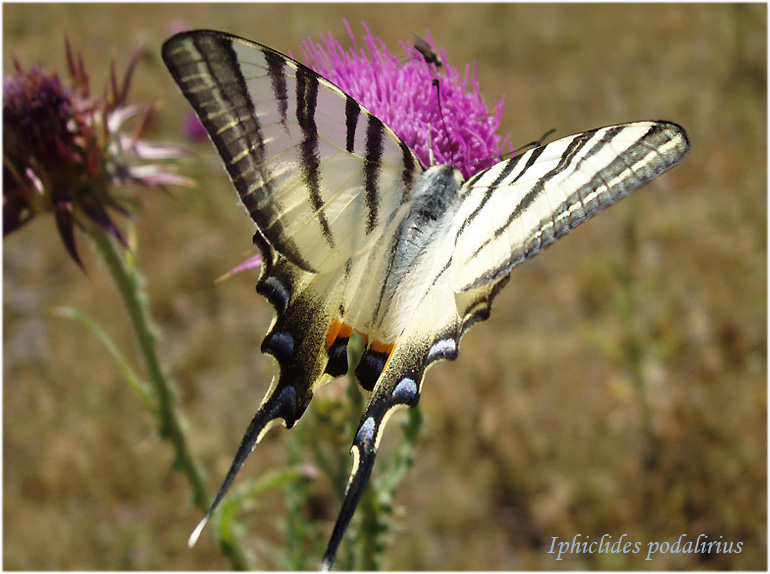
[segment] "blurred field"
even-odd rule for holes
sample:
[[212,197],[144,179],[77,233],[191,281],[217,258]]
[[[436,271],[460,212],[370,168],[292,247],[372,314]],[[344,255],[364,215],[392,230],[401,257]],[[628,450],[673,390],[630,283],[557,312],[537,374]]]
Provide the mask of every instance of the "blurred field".
[[[344,16],[359,34],[362,19],[392,48],[427,27],[457,67],[476,60],[480,86],[489,104],[505,93],[504,132],[521,146],[554,126],[560,135],[633,119],[670,119],[688,128],[694,150],[680,167],[583,227],[517,271],[497,302],[491,319],[465,337],[459,359],[430,371],[422,400],[425,428],[415,467],[397,494],[398,528],[387,556],[392,569],[487,570],[544,569],[766,569],[767,119],[766,7],[762,5],[333,5],[4,5],[4,71],[9,71],[12,54],[26,67],[38,63],[65,72],[64,33],[82,51],[95,88],[104,84],[111,55],[122,70],[137,47],[143,50],[130,101],[159,100],[152,133],[158,140],[179,141],[186,105],[161,63],[158,48],[176,25],[224,29],[285,51],[328,30],[345,39]],[[220,570],[228,566],[206,535],[192,552],[185,543],[200,514],[189,506],[189,486],[170,468],[171,448],[158,440],[153,422],[96,339],[76,323],[51,317],[51,307],[73,304],[98,319],[122,346],[131,349],[131,334],[107,275],[84,237],[79,238],[87,276],[66,257],[50,218],[40,218],[4,242],[3,567],[12,570]],[[212,491],[218,485],[246,426],[269,385],[272,365],[258,350],[272,311],[254,292],[254,274],[215,285],[214,280],[248,255],[253,230],[208,143],[199,145],[201,160],[187,164],[188,173],[202,180],[198,190],[141,194],[139,254],[162,338],[161,351],[177,382],[193,449],[205,465]],[[604,534],[640,541],[676,541],[682,534],[743,543],[739,554],[664,554],[646,562],[643,554],[580,554],[558,561],[548,551],[554,538],[572,540],[577,533],[596,541]],[[266,569],[277,567],[261,552],[267,541],[280,547],[285,510],[279,492],[259,499],[247,537]],[[259,448],[242,474],[253,477],[286,463],[286,432],[273,431]],[[332,525],[338,506],[327,485],[318,485],[321,512]],[[391,422],[390,440],[401,435]],[[339,438],[345,450],[352,437]]]

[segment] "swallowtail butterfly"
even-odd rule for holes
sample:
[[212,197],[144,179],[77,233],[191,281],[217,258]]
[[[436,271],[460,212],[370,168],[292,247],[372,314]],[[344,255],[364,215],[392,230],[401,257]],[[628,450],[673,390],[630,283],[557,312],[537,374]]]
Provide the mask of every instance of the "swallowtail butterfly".
[[371,395],[352,445],[353,465],[344,500],[322,564],[329,568],[369,477],[385,423],[395,409],[417,405],[427,367],[439,360],[455,360],[460,340],[469,327],[489,316],[492,300],[508,280],[511,270],[580,224],[680,161],[690,149],[687,135],[679,125],[661,121],[642,121],[595,129],[538,146],[464,180],[459,171],[449,164],[423,167],[414,153],[382,122],[337,87],[303,65],[263,45],[213,30],[178,33],[164,44],[162,54],[167,67],[210,135],[246,208],[257,227],[254,242],[261,251],[263,267],[256,289],[275,307],[276,315],[260,349],[275,358],[279,367],[267,395],[250,424],[214,504],[191,537],[192,544],[260,439],[278,421],[290,429],[306,410],[316,388],[348,371],[346,344],[354,331],[363,335],[366,347],[355,370],[357,380]]

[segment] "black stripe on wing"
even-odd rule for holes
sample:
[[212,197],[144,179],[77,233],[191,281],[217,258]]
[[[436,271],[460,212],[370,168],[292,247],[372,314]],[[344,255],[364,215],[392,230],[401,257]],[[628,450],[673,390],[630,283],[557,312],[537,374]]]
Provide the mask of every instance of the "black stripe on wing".
[[[520,155],[513,158],[507,161],[500,172],[492,183],[488,187],[484,196],[475,209],[462,224],[457,234],[464,232],[463,231],[466,227],[471,224],[476,217],[486,205],[493,195],[494,192],[513,171],[519,161],[524,156]],[[537,159],[542,151],[540,148],[536,148],[528,160],[527,164],[515,179],[511,180],[511,183],[515,182]],[[480,172],[468,181],[468,185],[472,186],[478,179],[484,175],[484,172]]]
[[[577,163],[577,165],[573,165],[575,156],[585,147],[595,134],[596,130],[584,132],[574,137],[560,159],[556,167],[543,177],[522,197],[505,222],[494,231],[493,235],[482,244],[473,256],[478,254],[490,242],[497,239],[506,232],[512,223],[520,217],[545,190],[546,185],[557,176],[566,170],[575,168],[604,147],[619,133],[620,129],[614,128],[609,130]],[[576,204],[584,205],[585,193],[585,186],[576,190],[575,195],[577,199]],[[554,232],[554,239],[567,231],[566,230]],[[517,178],[522,177],[526,172],[526,168]],[[494,192],[493,188],[486,193],[490,194]],[[602,171],[596,173],[601,178]],[[568,206],[572,203],[566,203],[562,206]],[[581,219],[574,223],[575,226],[585,215]]]
[[368,212],[368,218],[366,224],[366,233],[369,234],[378,224],[380,200],[378,186],[378,180],[383,147],[384,133],[384,127],[381,121],[374,116],[370,115],[368,119],[366,147],[365,174],[365,200]]
[[353,98],[347,95],[345,105],[345,115],[346,137],[346,151],[353,154],[355,147],[355,135],[361,110],[360,106],[356,102]]
[[285,59],[273,52],[266,52],[264,53],[268,66],[268,74],[270,78],[284,129],[288,129],[287,123],[288,119],[288,90],[285,71],[286,63]]
[[415,175],[417,167],[414,154],[408,146],[402,141],[399,144],[402,155],[403,168],[402,175],[402,196],[400,202],[401,206],[411,200],[411,192],[415,182]]
[[320,155],[320,142],[315,117],[317,106],[319,84],[318,75],[306,68],[297,68],[296,73],[297,84],[296,89],[297,102],[296,117],[304,135],[304,139],[300,146],[301,151],[303,176],[309,191],[309,200],[312,208],[317,214],[322,234],[330,247],[335,248],[334,236],[323,208],[324,200],[321,192],[320,169],[321,160]]
[[385,125],[338,88],[307,67],[267,47],[220,32],[201,30],[178,34],[163,44],[164,61],[209,133],[247,210],[271,245],[294,264],[309,272],[330,271],[351,255],[360,253],[367,236],[380,230],[410,197],[422,167],[414,153]]

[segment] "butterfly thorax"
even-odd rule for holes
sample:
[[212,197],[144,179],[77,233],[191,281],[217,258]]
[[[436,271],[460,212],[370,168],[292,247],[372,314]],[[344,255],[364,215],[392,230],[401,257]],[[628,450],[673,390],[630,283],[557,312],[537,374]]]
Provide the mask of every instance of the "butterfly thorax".
[[462,176],[458,169],[445,165],[431,167],[423,176],[414,189],[414,197],[411,206],[400,227],[397,235],[391,274],[387,280],[400,284],[404,275],[409,271],[417,258],[427,255],[426,248],[435,242],[437,234],[442,232],[444,222],[451,222],[458,206],[457,197],[462,184]]

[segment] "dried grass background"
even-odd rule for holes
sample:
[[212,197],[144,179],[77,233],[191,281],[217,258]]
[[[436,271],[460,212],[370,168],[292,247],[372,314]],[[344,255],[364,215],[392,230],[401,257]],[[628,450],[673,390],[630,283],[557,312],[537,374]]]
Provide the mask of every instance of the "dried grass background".
[[[465,337],[458,360],[430,370],[421,402],[426,422],[416,465],[397,494],[398,525],[388,556],[393,569],[766,569],[767,102],[766,13],[765,5],[223,5],[4,4],[4,71],[9,71],[12,54],[26,67],[39,63],[65,73],[64,34],[83,52],[95,87],[103,85],[112,55],[122,70],[137,47],[143,50],[130,101],[159,100],[152,131],[157,140],[179,140],[187,106],[163,66],[158,52],[175,21],[233,32],[286,52],[330,29],[344,41],[343,16],[360,36],[362,20],[391,47],[428,28],[456,66],[477,61],[479,81],[488,103],[505,93],[504,131],[520,146],[555,126],[558,135],[634,119],[670,119],[688,128],[693,151],[680,167],[584,226],[519,269],[497,301],[491,319]],[[96,317],[123,347],[133,345],[124,314],[106,274],[84,237],[79,238],[89,275],[85,276],[67,257],[49,218],[40,218],[4,242],[4,321],[3,376],[4,568],[13,570],[220,569],[228,567],[206,535],[192,552],[185,540],[201,516],[189,506],[189,486],[170,467],[170,450],[100,344],[78,324],[50,316],[51,306],[74,305]],[[253,230],[208,143],[200,145],[201,160],[188,164],[188,173],[202,179],[199,189],[168,194],[143,192],[138,255],[162,334],[161,351],[178,384],[193,451],[203,459],[212,491],[219,484],[244,430],[269,385],[273,365],[258,350],[271,316],[270,306],[254,293],[255,276],[244,274],[221,285],[213,281],[248,255]],[[666,554],[649,561],[635,554],[581,554],[557,561],[547,552],[554,538],[614,536],[644,543],[701,535],[743,544],[740,554]],[[248,526],[250,543],[266,569],[277,567],[261,549],[282,543],[281,522],[286,512],[278,492],[260,499]],[[285,464],[287,431],[272,431],[242,473],[251,477]],[[629,336],[641,344],[646,382],[642,393],[635,390],[628,350]],[[315,515],[333,521],[339,508],[327,485],[319,483]],[[638,306],[630,321],[621,309],[630,288],[619,279],[618,268],[631,272]],[[353,437],[339,437],[339,449],[347,449]],[[392,421],[388,440],[400,434]]]

